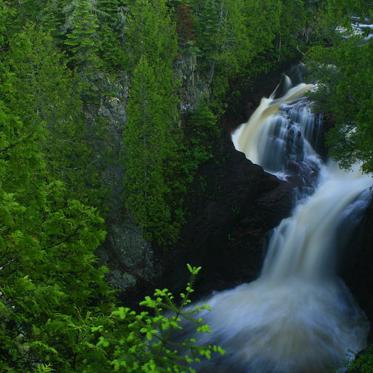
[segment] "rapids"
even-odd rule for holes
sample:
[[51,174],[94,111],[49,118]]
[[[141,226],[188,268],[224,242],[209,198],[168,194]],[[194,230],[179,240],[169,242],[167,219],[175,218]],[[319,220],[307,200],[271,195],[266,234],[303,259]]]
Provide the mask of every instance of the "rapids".
[[298,191],[292,216],[282,221],[272,234],[261,274],[256,281],[241,285],[233,289],[216,293],[202,303],[210,305],[212,310],[202,315],[213,331],[200,339],[200,343],[217,343],[227,351],[224,356],[198,368],[200,372],[230,373],[328,373],[343,368],[350,359],[365,347],[369,327],[365,316],[353,299],[348,289],[336,274],[336,262],[339,252],[350,237],[371,197],[372,177],[361,173],[358,164],[351,171],[341,170],[333,160],[325,162],[318,154],[320,128],[322,124],[322,116],[312,113],[312,104],[306,95],[315,86],[302,83],[289,89],[284,96],[264,98],[249,120],[238,128],[232,135],[232,140],[237,150],[243,152],[249,160],[262,166],[266,171],[279,175],[285,179],[297,176]]

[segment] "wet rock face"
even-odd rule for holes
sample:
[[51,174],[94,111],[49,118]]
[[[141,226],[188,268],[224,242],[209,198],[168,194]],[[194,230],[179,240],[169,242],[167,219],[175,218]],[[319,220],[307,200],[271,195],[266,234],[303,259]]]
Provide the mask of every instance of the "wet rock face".
[[202,167],[188,195],[187,204],[189,212],[179,243],[165,255],[162,251],[152,247],[143,237],[140,229],[130,222],[118,220],[111,223],[107,239],[99,254],[110,269],[109,280],[120,292],[125,301],[135,305],[139,299],[157,287],[167,287],[176,291],[181,290],[189,279],[185,264],[201,265],[203,269],[197,289],[200,294],[205,294],[211,291],[222,289],[252,280],[258,276],[263,262],[268,234],[284,218],[290,215],[293,199],[293,186],[263,171],[261,167],[253,164],[245,158],[244,154],[236,151],[228,134],[221,145],[219,152],[220,156]]
[[110,270],[108,277],[109,282],[117,289],[121,291],[122,296],[127,299],[132,297],[135,304],[138,297],[141,297],[143,290],[151,289],[160,271],[159,263],[155,256],[152,246],[144,239],[141,230],[129,220],[113,222],[109,230],[107,239],[104,245],[99,251],[99,255],[103,262],[109,266]]
[[351,243],[345,252],[343,266],[341,275],[348,285],[357,301],[366,314],[371,324],[370,337],[370,341],[373,342],[373,324],[373,265],[373,200],[372,200],[358,229]]
[[[142,238],[141,231],[128,221],[124,214],[116,210],[121,205],[121,189],[115,187],[122,178],[122,170],[113,170],[113,207],[108,224],[108,238],[98,253],[110,270],[108,276],[111,283],[120,290],[126,304],[136,305],[137,301],[157,287],[167,287],[174,290],[178,290],[184,287],[189,277],[186,268],[186,263],[204,266],[197,289],[202,293],[225,288],[251,280],[258,276],[264,257],[268,234],[282,219],[290,214],[292,203],[292,186],[265,172],[259,167],[247,160],[243,154],[236,151],[231,142],[229,132],[247,119],[264,95],[269,95],[278,81],[278,71],[268,76],[259,78],[257,84],[244,82],[239,87],[245,90],[240,100],[235,100],[221,122],[222,131],[227,133],[217,148],[214,159],[202,166],[186,198],[186,208],[188,212],[180,240],[174,248],[166,252],[153,247]],[[192,105],[192,94],[185,99],[185,106]],[[196,94],[203,91],[201,87],[193,85]],[[112,109],[103,113],[109,117],[116,107]],[[122,138],[113,130],[114,138]]]
[[264,258],[266,242],[270,230],[278,225],[281,220],[289,215],[291,211],[293,194],[291,185],[263,171],[261,167],[253,164],[245,158],[244,154],[236,151],[227,135],[222,147],[223,158],[218,162],[215,160],[203,167],[189,196],[188,202],[190,213],[188,222],[183,231],[179,248],[175,250],[174,257],[166,271],[165,285],[174,284],[175,288],[182,287],[186,280],[185,263],[189,262],[195,265],[201,265],[203,269],[198,289],[203,293],[221,289],[252,280],[258,276]]

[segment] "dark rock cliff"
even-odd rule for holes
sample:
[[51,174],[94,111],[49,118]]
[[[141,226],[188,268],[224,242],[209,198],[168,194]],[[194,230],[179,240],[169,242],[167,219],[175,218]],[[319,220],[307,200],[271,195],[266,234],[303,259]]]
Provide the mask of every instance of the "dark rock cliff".
[[289,74],[297,83],[297,78],[291,74],[291,65],[287,65],[260,77],[255,82],[242,79],[232,83],[232,94],[228,101],[229,108],[223,117],[221,123],[224,134],[220,143],[216,148],[214,159],[202,166],[189,194],[186,202],[189,212],[188,218],[178,245],[168,260],[162,285],[177,290],[183,287],[188,277],[186,262],[203,267],[197,288],[200,293],[207,293],[213,290],[219,290],[252,280],[258,277],[264,259],[266,246],[270,231],[284,218],[290,215],[293,204],[293,186],[263,171],[261,167],[253,164],[245,158],[244,154],[235,150],[230,138],[230,132],[248,119],[259,104],[262,97],[268,97],[279,82],[281,72],[289,69]]
[[373,339],[372,325],[373,319],[373,202],[372,200],[366,211],[363,219],[352,240],[352,242],[345,255],[345,259],[342,274],[342,276],[351,290],[355,298],[366,314],[371,323],[370,337],[371,343]]
[[243,154],[236,151],[230,139],[230,131],[248,118],[258,105],[262,96],[269,96],[279,80],[280,72],[286,70],[282,67],[266,75],[258,77],[257,81],[249,81],[240,80],[232,84],[232,98],[228,100],[228,109],[221,122],[222,135],[215,147],[214,158],[201,167],[188,193],[186,201],[187,217],[180,240],[175,247],[166,253],[153,247],[143,239],[141,231],[132,223],[120,215],[109,223],[108,238],[99,252],[100,256],[110,269],[109,279],[121,292],[125,303],[135,306],[140,298],[151,292],[157,287],[166,287],[177,291],[184,287],[188,279],[186,264],[201,265],[203,270],[196,288],[200,294],[229,287],[239,283],[250,281],[259,275],[264,256],[269,232],[284,218],[290,214],[292,206],[292,186],[265,172],[259,167],[247,160]]
[[220,151],[222,156],[217,163],[216,159],[204,165],[201,169],[187,201],[189,208],[189,219],[182,233],[179,247],[174,251],[173,256],[167,267],[164,285],[177,289],[185,284],[187,277],[185,263],[202,266],[203,270],[198,286],[198,290],[203,293],[221,289],[252,280],[259,275],[265,252],[265,244],[271,229],[278,225],[281,220],[289,215],[292,207],[292,187],[288,184],[267,173],[260,167],[253,164],[245,158],[244,154],[236,151],[228,135],[223,141]]

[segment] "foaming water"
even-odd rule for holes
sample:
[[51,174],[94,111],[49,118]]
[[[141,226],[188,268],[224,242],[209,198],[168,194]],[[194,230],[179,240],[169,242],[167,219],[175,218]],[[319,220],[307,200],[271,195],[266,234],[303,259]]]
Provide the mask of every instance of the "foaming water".
[[[250,118],[248,122],[240,126],[232,135],[232,140],[237,150],[245,153],[246,157],[254,163],[261,165],[268,171],[281,171],[286,157],[304,158],[304,150],[308,157],[315,154],[307,140],[305,142],[304,132],[313,132],[312,128],[314,121],[310,116],[313,116],[304,100],[301,100],[307,92],[311,91],[315,86],[302,83],[297,86],[290,89],[283,97],[276,99],[272,97],[262,99],[260,105]],[[301,101],[302,112],[297,106],[286,106],[290,103],[296,102],[297,100]],[[295,126],[294,116],[299,116],[300,121]]]
[[311,104],[305,96],[314,86],[302,84],[292,88],[281,98],[263,98],[260,105],[248,121],[231,136],[236,149],[244,153],[249,160],[261,165],[270,172],[280,174],[284,178],[296,174],[299,181],[299,199],[291,217],[282,221],[272,234],[262,272],[258,280],[214,295],[204,302],[210,305],[213,310],[202,315],[211,327],[212,333],[201,338],[201,343],[218,343],[226,350],[226,356],[197,368],[200,372],[231,373],[329,373],[345,365],[348,360],[365,347],[369,327],[365,316],[354,301],[348,289],[336,275],[336,258],[358,223],[371,197],[372,179],[370,175],[363,175],[357,165],[351,171],[341,170],[333,160],[325,164],[317,154],[321,117],[312,113]]
[[261,278],[251,284],[244,284],[234,289],[216,294],[207,302],[213,310],[203,316],[213,331],[211,335],[203,336],[202,343],[213,342],[222,345],[226,352],[225,356],[200,369],[201,372],[231,373],[235,372],[286,373],[316,373],[331,372],[333,368],[343,366],[351,356],[364,348],[368,324],[363,314],[357,307],[347,289],[342,282],[336,281],[311,282],[301,277],[289,276],[288,278],[278,281]]

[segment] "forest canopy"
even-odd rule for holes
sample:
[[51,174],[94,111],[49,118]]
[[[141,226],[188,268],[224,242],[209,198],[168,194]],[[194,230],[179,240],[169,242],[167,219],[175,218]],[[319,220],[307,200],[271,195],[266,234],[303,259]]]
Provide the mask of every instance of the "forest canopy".
[[[108,270],[95,254],[105,241],[111,223],[120,219],[140,228],[144,238],[166,256],[177,240],[186,218],[185,198],[200,166],[213,157],[215,144],[222,132],[219,123],[230,99],[232,81],[243,80],[250,85],[263,74],[305,57],[321,88],[315,99],[322,102],[322,110],[331,114],[335,123],[328,140],[332,153],[347,166],[355,159],[362,160],[366,171],[373,171],[372,84],[372,42],[356,35],[347,39],[335,32],[337,26],[350,27],[352,17],[370,17],[369,2],[345,0],[62,0],[0,0],[0,371],[12,373],[193,372],[193,364],[224,352],[217,346],[197,346],[193,339],[182,339],[175,349],[170,336],[181,329],[183,317],[194,318],[197,311],[188,310],[198,268],[189,267],[192,279],[179,299],[166,289],[155,290],[154,297],[147,297],[138,309],[128,308],[107,279]],[[197,332],[208,332],[207,325],[195,318]]]

